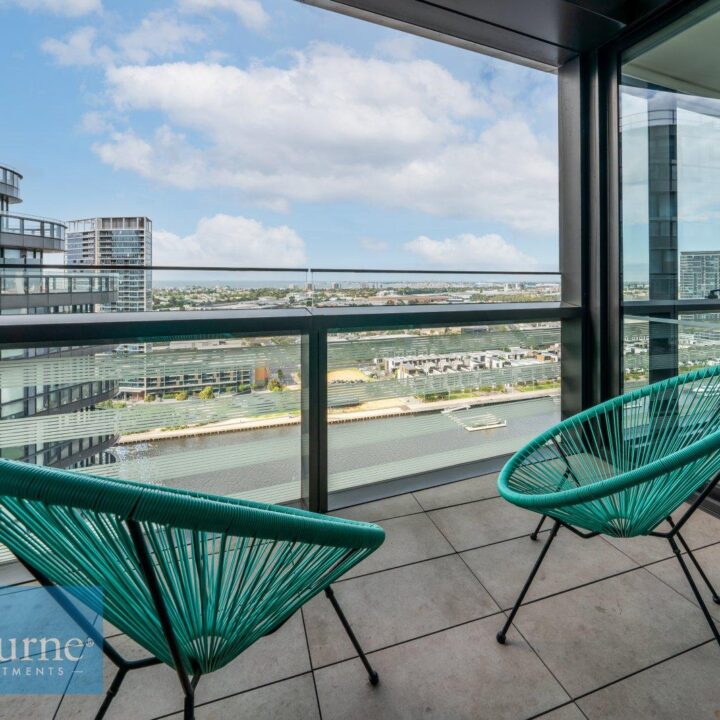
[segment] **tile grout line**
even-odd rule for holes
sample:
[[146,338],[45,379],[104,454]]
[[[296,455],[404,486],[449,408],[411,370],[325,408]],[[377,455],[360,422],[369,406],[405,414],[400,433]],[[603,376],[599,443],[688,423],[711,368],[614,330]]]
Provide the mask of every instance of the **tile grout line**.
[[312,676],[313,683],[318,711],[319,720],[322,720],[322,711],[313,664],[306,623],[304,616],[304,607],[299,607],[303,628],[303,634],[306,642],[306,646],[308,654],[308,658],[310,669]]
[[[451,552],[446,553],[405,563],[363,573],[349,577],[344,577],[337,580],[334,584],[338,584],[359,578],[366,577],[390,570],[416,565],[429,560],[453,556],[451,555],[479,550],[519,539],[528,536],[529,533],[520,535],[461,550],[457,550],[443,534],[443,536],[451,547]],[[550,531],[548,530],[542,530],[541,535]],[[433,524],[437,528],[434,522],[428,518]]]
[[[376,648],[366,653],[369,655],[377,653],[418,640],[424,639],[440,633],[460,627],[496,616],[502,615],[507,616],[507,610],[501,608],[497,611],[476,617],[469,620],[458,623],[426,633],[409,638],[387,645]],[[627,570],[577,586],[572,587],[554,594],[533,600],[523,604],[523,606],[561,595],[582,587],[593,584],[641,569],[645,569],[644,565],[638,565],[634,568],[630,568]],[[462,557],[460,552],[455,551],[452,553],[448,553],[448,554],[410,563],[403,565],[376,571],[363,575],[347,578],[348,581],[358,579],[372,575],[378,574],[403,567],[407,567],[425,562],[451,557],[457,554],[467,567],[467,564]],[[298,677],[307,673],[300,673],[295,675],[279,679],[270,683],[256,686],[247,689],[239,693],[232,694],[209,702],[204,704],[209,704],[224,699],[265,687],[280,682]],[[343,663],[350,662],[358,658],[355,656],[343,658],[336,661],[316,666],[313,667],[312,658],[308,647],[308,651],[310,658],[311,671],[314,677],[315,671],[324,669],[338,665]],[[654,664],[658,664],[678,655],[682,654],[705,644],[711,640],[707,640],[692,648],[681,651],[674,656],[659,661]],[[500,607],[496,600],[468,566],[468,568],[476,580],[494,601],[498,607]],[[607,686],[602,686],[584,695],[578,696],[580,698],[597,691]],[[523,635],[523,638],[536,655],[538,654],[526,638]],[[650,665],[635,672],[625,677],[627,677],[654,666]],[[563,707],[575,701],[571,698],[568,702],[556,707]],[[538,716],[532,716],[535,717],[540,717],[548,712],[552,712],[553,709],[545,711]],[[621,678],[606,685],[611,685],[625,678]],[[649,564],[654,564],[665,561],[663,560],[659,560]],[[506,541],[500,541],[497,543],[491,543],[490,545],[499,544]],[[548,672],[556,679],[553,673],[548,669]],[[304,625],[305,634],[307,643],[307,633]],[[560,682],[557,683],[567,692]],[[713,543],[710,545],[704,547],[707,547],[720,543]],[[541,661],[546,668],[545,664],[540,657]],[[529,537],[527,535],[518,537]],[[437,530],[442,534],[443,531]],[[512,538],[512,540],[519,539],[517,538]],[[480,546],[484,548],[488,546]],[[304,623],[304,615],[303,617],[303,625]]]
[[[488,500],[498,499],[502,496],[496,495],[486,497],[478,498],[440,506],[433,508],[426,509],[417,501],[420,509],[396,515],[391,515],[386,517],[382,517],[372,520],[359,520],[362,522],[379,523],[397,519],[419,515],[425,513],[436,512],[463,506]],[[333,511],[329,514],[333,517],[338,517],[344,519],[356,519],[354,518],[347,518],[340,514],[342,510],[337,511]],[[360,506],[349,506],[352,507],[362,507]],[[374,503],[379,501],[370,501]]]
[[[670,584],[665,580],[651,571],[646,565],[642,567],[653,577],[687,601],[696,608],[702,612],[702,610],[695,597],[688,597],[682,593],[679,589]],[[720,617],[716,617],[712,612],[712,607],[716,607],[715,603],[707,603],[711,606],[707,608],[716,624],[720,624]],[[694,576],[694,580],[696,581],[699,579]]]
[[524,720],[540,720],[550,714],[567,707],[575,707],[585,720],[589,720],[588,716],[577,705],[573,699],[554,707],[549,710],[542,711],[527,718]]
[[[214,699],[202,702],[196,705],[196,709],[207,707],[219,702],[223,701],[258,690],[273,686],[288,681],[303,677],[304,676],[310,674],[310,671],[305,671],[295,674],[245,689],[235,693],[231,693]],[[149,720],[162,720],[183,714],[182,710],[176,710],[153,717]]]
[[[498,610],[487,614],[476,617],[425,633],[366,651],[366,655],[374,654],[419,640],[425,639],[441,633],[494,617],[504,614],[503,610]],[[335,661],[316,666],[314,670],[321,670],[341,664],[359,659],[357,655],[353,655]]]
[[[517,627],[513,624],[516,628],[527,644],[551,676],[557,683],[562,690],[567,696],[570,701],[572,701],[572,696],[546,664],[538,652],[522,634]],[[497,602],[495,598],[488,590],[478,577],[472,570],[459,552],[458,555],[470,572],[477,580],[480,585],[488,594],[498,607],[502,608],[501,604]],[[432,518],[429,518],[437,528],[444,538],[445,536],[441,529],[433,522]],[[507,618],[507,612],[501,609],[501,613]],[[527,533],[527,537],[529,538],[531,533]],[[446,536],[446,540],[449,542]]]
[[581,700],[633,677],[700,648],[711,643],[716,642],[714,638],[710,638],[678,652],[656,661],[646,666],[591,690],[580,694],[572,699],[577,704],[577,700]]

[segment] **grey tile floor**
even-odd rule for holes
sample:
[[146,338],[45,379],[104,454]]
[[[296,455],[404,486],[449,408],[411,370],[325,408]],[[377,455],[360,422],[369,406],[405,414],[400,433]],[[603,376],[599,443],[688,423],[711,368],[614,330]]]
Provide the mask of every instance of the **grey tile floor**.
[[[200,681],[197,720],[248,718],[255,720],[356,719],[521,720],[602,720],[641,719],[717,720],[720,716],[720,651],[664,539],[610,540],[601,538],[585,541],[562,529],[503,647],[494,638],[542,546],[528,537],[538,517],[507,505],[496,494],[493,475],[349,508],[336,514],[380,523],[387,531],[386,544],[335,586],[335,593],[382,679],[373,689],[326,598],[317,597],[274,635],[263,639],[230,666]],[[160,666],[130,674],[108,716],[111,720],[179,718],[180,698],[176,680],[170,669]],[[100,698],[67,695],[63,698],[31,697],[0,699],[0,718],[54,720],[92,718]],[[713,581],[720,586],[720,520],[697,512],[685,535]],[[129,639],[116,634],[112,641],[131,657],[142,653]],[[23,580],[15,567],[0,571],[0,585]],[[720,619],[720,606],[711,605],[711,611]]]

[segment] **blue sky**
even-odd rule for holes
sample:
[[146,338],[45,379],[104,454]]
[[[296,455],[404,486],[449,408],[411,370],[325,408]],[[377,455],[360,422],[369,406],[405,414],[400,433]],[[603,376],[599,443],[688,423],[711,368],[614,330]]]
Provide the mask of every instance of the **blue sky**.
[[147,214],[155,223],[155,263],[486,269],[557,269],[556,77],[297,3],[293,0],[171,0],[151,3],[102,0],[0,0],[0,36],[9,73],[3,73],[0,159],[24,173],[22,211],[67,219],[107,214]]

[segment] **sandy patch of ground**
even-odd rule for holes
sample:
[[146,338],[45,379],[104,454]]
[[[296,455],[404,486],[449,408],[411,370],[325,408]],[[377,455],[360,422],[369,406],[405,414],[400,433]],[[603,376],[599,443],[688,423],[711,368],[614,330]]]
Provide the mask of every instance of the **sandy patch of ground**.
[[328,383],[339,382],[349,382],[353,381],[368,382],[369,380],[368,376],[360,370],[356,368],[346,368],[342,369],[335,369],[328,372]]

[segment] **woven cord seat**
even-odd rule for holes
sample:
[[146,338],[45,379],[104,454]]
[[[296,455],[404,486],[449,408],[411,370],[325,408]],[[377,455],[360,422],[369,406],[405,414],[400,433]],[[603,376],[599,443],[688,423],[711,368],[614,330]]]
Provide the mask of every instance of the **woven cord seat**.
[[[515,454],[503,468],[498,481],[500,496],[517,506],[540,513],[542,517],[531,537],[535,540],[546,516],[555,521],[536,563],[504,627],[498,634],[498,641],[504,643],[507,632],[559,528],[564,526],[585,539],[601,534],[621,538],[649,535],[667,538],[718,641],[720,635],[695,584],[678,545],[682,546],[717,604],[720,598],[679,531],[720,479],[720,365],[696,371],[637,389],[580,413],[550,428]],[[696,492],[701,493],[681,518],[675,523],[670,515]],[[666,532],[658,529],[662,523],[669,523]]]
[[[73,594],[152,654],[149,659],[131,662],[124,659],[74,611],[73,600],[59,592],[52,593],[96,642],[102,643],[105,655],[118,666],[118,673],[96,717],[102,718],[128,670],[162,662],[176,669],[185,697],[185,718],[194,717],[194,689],[200,676],[225,666],[261,637],[275,631],[303,604],[321,591],[325,591],[375,685],[378,678],[361,649],[329,585],[380,546],[385,536],[379,526],[306,512],[302,510],[106,478],[3,460],[0,464],[0,539],[43,585],[74,586]],[[100,609],[94,587],[100,587],[104,595]]]

